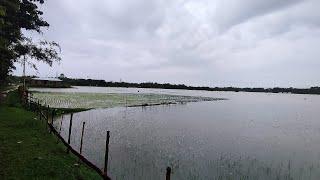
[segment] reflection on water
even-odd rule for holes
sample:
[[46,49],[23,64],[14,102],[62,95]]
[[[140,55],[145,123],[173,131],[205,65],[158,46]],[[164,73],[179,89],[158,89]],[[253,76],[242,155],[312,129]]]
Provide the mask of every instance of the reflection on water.
[[[320,153],[320,112],[318,108],[320,104],[320,96],[280,94],[248,93],[232,93],[196,91],[181,91],[169,90],[174,93],[181,95],[190,95],[194,94],[208,97],[229,98],[227,101],[200,102],[177,105],[125,108],[97,109],[74,114],[73,128],[71,142],[75,148],[79,148],[82,121],[86,121],[83,154],[100,167],[103,168],[106,131],[111,130],[109,165],[111,178],[116,179],[164,179],[166,166],[171,166],[173,170],[172,179],[292,179],[319,179],[320,175],[319,167]],[[69,118],[66,114],[62,123],[62,134],[66,139],[69,123]],[[56,121],[56,127],[60,126],[61,116]]]

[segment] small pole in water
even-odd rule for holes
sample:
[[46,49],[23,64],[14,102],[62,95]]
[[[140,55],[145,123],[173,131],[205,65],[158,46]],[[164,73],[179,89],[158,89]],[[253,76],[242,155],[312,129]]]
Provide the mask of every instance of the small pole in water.
[[171,168],[169,167],[167,167],[166,172],[166,180],[170,180],[171,172]]
[[108,162],[108,158],[109,146],[110,132],[111,131],[107,131],[106,139],[106,143],[105,156],[105,164],[104,171],[104,175],[107,176]]
[[[69,127],[68,140],[68,144],[70,145],[71,132],[72,128],[72,123],[73,113],[71,113]],[[69,153],[69,147],[67,150],[67,153]]]
[[81,135],[80,148],[80,154],[82,154],[83,140],[84,130],[85,126],[85,122],[83,122],[82,131]]

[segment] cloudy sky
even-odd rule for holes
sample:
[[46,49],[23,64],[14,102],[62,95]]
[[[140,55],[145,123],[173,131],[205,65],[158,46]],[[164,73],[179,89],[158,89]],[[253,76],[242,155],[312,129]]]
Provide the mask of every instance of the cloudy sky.
[[[183,83],[188,85],[270,87],[276,86],[287,87],[291,86],[296,87],[320,86],[320,0],[314,0],[115,0],[51,0],[40,6],[44,13],[44,17],[51,25],[49,29],[44,31],[43,38],[56,41],[62,46],[61,63],[56,63],[52,68],[43,64],[38,64],[40,70],[36,71],[27,68],[28,74],[33,74],[44,77],[63,73],[69,77],[104,79],[108,81],[115,81],[142,82],[149,81],[156,82]],[[14,74],[21,74],[21,67],[18,67]]]

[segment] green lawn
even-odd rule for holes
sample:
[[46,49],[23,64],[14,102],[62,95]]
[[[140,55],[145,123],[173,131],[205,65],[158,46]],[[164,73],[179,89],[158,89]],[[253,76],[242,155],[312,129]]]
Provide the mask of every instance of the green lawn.
[[84,165],[78,166],[78,160],[73,154],[66,154],[66,148],[60,143],[57,144],[57,138],[46,131],[45,124],[37,119],[34,113],[25,110],[19,106],[18,100],[16,92],[11,92],[5,104],[0,105],[0,179],[101,179],[99,175]]

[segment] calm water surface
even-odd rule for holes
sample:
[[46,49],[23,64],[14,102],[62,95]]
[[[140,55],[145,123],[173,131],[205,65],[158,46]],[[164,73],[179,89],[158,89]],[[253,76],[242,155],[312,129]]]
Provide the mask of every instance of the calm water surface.
[[[165,168],[169,165],[173,170],[172,179],[320,179],[320,173],[319,161],[320,157],[320,96],[312,95],[303,95],[281,94],[216,92],[177,90],[142,89],[128,88],[105,88],[77,87],[72,89],[54,89],[54,91],[70,92],[141,93],[155,93],[225,98],[229,100],[206,102],[198,102],[179,105],[173,105],[146,107],[99,109],[91,110],[74,114],[72,137],[72,146],[79,148],[82,122],[86,122],[83,151],[85,156],[102,168],[104,164],[105,139],[107,130],[111,130],[109,165],[110,176],[114,179],[165,179]],[[69,114],[56,120],[56,125],[59,129],[62,120],[62,135],[66,138],[69,125]]]

